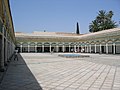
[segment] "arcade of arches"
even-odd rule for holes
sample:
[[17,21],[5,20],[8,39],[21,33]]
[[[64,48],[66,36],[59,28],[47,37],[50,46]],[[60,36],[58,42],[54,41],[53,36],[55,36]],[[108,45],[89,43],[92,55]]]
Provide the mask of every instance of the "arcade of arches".
[[73,42],[75,43],[71,42],[59,42],[61,43],[57,42],[23,42],[17,43],[17,48],[18,48],[20,52],[34,52],[38,53],[47,52],[53,52],[51,51],[56,52],[77,52],[92,53],[99,53],[114,54],[120,54],[120,40],[118,39],[117,39],[113,41],[112,40],[106,41],[105,40],[100,42],[99,41],[95,42],[91,41],[93,42]]

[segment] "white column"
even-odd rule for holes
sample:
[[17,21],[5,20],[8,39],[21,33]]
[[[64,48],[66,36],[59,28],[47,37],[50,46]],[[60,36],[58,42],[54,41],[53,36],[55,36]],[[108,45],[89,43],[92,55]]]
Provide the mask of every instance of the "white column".
[[115,43],[113,43],[113,51],[114,49],[113,54],[117,53],[116,52],[115,48],[116,49],[115,47]]
[[56,52],[58,52],[58,45],[56,45]]
[[51,53],[51,42],[50,44],[50,49],[49,47]]
[[62,49],[64,53],[65,49],[64,42],[62,48]]
[[35,45],[35,53],[37,53],[37,42]]
[[69,53],[70,51],[71,53],[71,49],[70,48],[71,48],[69,43]]
[[96,43],[95,45],[95,54],[96,52]]
[[44,43],[42,43],[42,52],[44,52]]
[[22,54],[22,41],[20,47],[20,51]]
[[22,54],[22,42],[20,42],[20,51]]
[[28,42],[28,52],[30,52],[30,47]]
[[91,52],[91,45],[89,45],[90,49],[90,54]]
[[63,44],[62,50],[63,48],[63,53],[65,50],[65,46]]
[[102,52],[101,47],[101,43],[100,46],[100,55]]
[[108,44],[106,42],[106,54],[108,54]]
[[76,45],[74,45],[74,50],[76,53]]

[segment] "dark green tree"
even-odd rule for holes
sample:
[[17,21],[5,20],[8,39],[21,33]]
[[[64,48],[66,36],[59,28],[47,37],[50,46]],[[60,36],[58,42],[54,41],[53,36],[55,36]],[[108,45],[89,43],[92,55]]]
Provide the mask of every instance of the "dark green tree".
[[118,26],[115,21],[112,20],[112,16],[114,15],[112,11],[107,12],[103,10],[102,10],[100,11],[99,11],[98,15],[95,20],[92,21],[92,23],[90,23],[89,27],[89,31],[92,32],[102,31],[103,30],[115,28]]
[[79,29],[79,25],[77,21],[77,25],[76,34],[80,34]]

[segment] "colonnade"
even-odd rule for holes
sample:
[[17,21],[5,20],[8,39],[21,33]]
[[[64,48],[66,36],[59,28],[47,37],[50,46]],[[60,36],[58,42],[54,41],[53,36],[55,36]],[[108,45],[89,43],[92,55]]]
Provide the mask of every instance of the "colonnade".
[[37,52],[35,53],[40,52],[53,52],[51,51],[56,52],[77,52],[92,53],[99,53],[103,54],[101,53],[110,54],[116,54],[118,53],[119,55],[120,51],[120,43],[115,42],[109,43],[110,42],[104,43],[102,42],[98,44],[99,43],[93,43],[95,44],[91,43],[86,43],[82,42],[84,43],[79,42],[81,43],[75,42],[59,42],[53,43],[55,42],[48,42],[50,43],[46,42],[41,42],[43,43],[35,42],[29,42],[23,43],[25,42],[19,42],[21,43],[17,44],[17,46],[20,52],[29,52],[27,53],[32,52]]
[[1,29],[3,29],[0,31],[2,31],[0,35],[0,47],[1,45],[0,50],[0,71],[4,71],[5,69],[5,67],[9,61],[12,56],[14,52],[15,46],[11,38],[7,36],[9,35],[5,28],[4,29],[4,25]]

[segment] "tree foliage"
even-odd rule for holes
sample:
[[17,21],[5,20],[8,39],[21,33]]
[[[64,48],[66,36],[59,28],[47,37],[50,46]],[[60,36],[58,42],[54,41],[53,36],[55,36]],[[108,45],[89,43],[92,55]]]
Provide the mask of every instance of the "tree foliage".
[[105,12],[107,11],[102,10],[100,11],[99,11],[98,15],[95,20],[92,21],[89,26],[89,31],[91,32],[95,32],[104,30],[114,28],[118,27],[117,26],[116,22],[112,20],[112,18],[113,14],[114,16],[113,11]]

